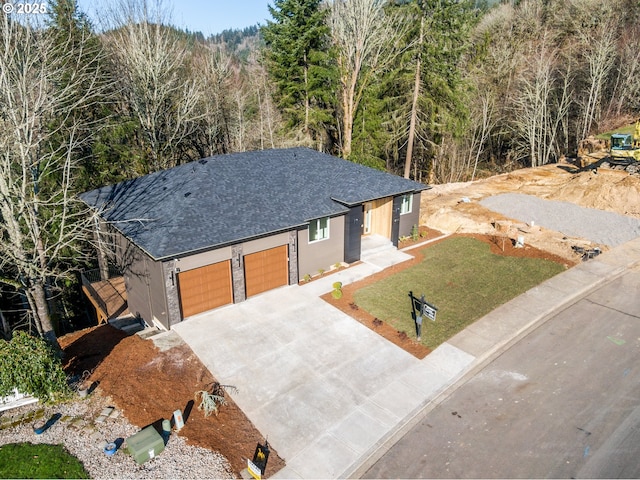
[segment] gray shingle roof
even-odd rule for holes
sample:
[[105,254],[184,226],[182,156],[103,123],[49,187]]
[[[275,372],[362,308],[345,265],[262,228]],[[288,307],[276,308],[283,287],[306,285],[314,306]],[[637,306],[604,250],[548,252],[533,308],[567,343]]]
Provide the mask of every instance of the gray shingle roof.
[[100,215],[156,260],[175,257],[297,227],[317,218],[342,214],[351,206],[375,199],[427,189],[425,185],[309,149],[299,148],[265,150],[215,156],[84,193],[79,198],[100,211]]

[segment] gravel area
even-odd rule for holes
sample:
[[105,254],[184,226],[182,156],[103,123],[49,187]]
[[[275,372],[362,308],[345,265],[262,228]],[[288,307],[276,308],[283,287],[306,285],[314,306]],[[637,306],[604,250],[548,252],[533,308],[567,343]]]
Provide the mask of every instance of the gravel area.
[[[81,461],[92,479],[112,479],[116,478],[139,479],[235,478],[228,463],[222,455],[203,448],[187,445],[183,438],[173,432],[163,452],[139,466],[131,456],[119,449],[114,456],[107,456],[102,449],[104,443],[126,438],[138,432],[139,428],[131,425],[122,414],[114,418],[108,418],[102,423],[94,422],[106,404],[101,401],[90,398],[85,400],[73,402],[53,407],[45,407],[45,414],[42,419],[28,422],[16,427],[0,430],[0,445],[26,442],[64,445],[69,452]],[[46,431],[38,436],[34,432],[34,426],[40,426],[57,412],[68,419],[58,421]],[[11,416],[42,408],[42,405],[36,404],[1,413]],[[81,418],[87,422],[85,426],[78,428],[72,424],[74,418]]]
[[485,198],[479,203],[489,209],[510,218],[531,224],[532,220],[535,224],[550,230],[558,231],[569,237],[577,237],[586,239],[597,244],[613,247],[617,246],[640,236],[640,219],[605,211],[582,207],[568,202],[547,200],[531,195],[508,193]]

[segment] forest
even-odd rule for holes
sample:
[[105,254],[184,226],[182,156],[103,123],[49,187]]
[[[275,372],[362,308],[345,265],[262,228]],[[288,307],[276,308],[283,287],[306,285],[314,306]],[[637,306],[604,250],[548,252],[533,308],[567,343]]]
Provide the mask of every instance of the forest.
[[629,0],[520,0],[486,2],[459,0],[273,0],[269,7],[271,19],[263,24],[208,37],[176,28],[162,3],[143,0],[114,0],[96,22],[79,9],[75,0],[50,0],[44,15],[1,14],[0,30],[0,331],[7,339],[14,329],[26,329],[56,344],[56,336],[85,323],[88,316],[79,285],[78,271],[96,266],[91,225],[95,220],[76,196],[82,192],[213,155],[302,145],[428,184],[467,181],[518,168],[541,166],[575,154],[580,140],[635,120],[640,110],[640,2]]

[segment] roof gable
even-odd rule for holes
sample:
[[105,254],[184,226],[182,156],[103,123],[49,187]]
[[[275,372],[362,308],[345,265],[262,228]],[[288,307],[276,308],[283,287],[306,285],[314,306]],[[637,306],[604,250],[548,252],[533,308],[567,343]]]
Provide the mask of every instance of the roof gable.
[[427,189],[425,185],[309,149],[299,148],[256,151],[214,156],[82,194],[81,199],[99,211],[102,217],[154,258],[161,259],[220,246],[301,226],[316,218],[344,214],[350,207],[370,200]]

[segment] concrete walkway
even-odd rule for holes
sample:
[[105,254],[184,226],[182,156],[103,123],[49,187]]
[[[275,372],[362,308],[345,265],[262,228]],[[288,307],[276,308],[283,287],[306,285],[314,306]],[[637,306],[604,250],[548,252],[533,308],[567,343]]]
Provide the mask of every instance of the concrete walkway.
[[388,251],[369,256],[360,264],[304,286],[289,286],[254,297],[245,302],[194,317],[176,326],[175,330],[221,383],[234,385],[240,390],[232,397],[288,465],[278,473],[266,472],[273,478],[342,478],[361,475],[398,438],[419,420],[469,374],[542,322],[552,313],[576,301],[595,287],[606,283],[640,262],[640,239],[636,239],[579,265],[545,282],[480,319],[422,360],[417,359],[317,297],[331,290],[335,280],[348,284],[411,257],[402,252]]

